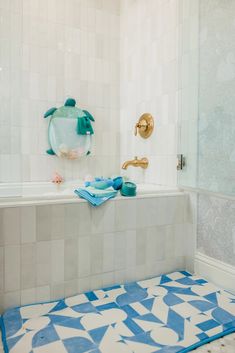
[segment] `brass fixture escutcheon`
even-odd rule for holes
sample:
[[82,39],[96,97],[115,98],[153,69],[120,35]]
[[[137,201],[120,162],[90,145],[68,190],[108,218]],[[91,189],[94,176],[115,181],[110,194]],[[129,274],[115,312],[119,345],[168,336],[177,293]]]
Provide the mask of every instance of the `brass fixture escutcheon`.
[[153,116],[149,113],[144,113],[139,119],[135,126],[135,135],[136,137],[138,131],[141,137],[146,139],[147,138],[152,134],[154,127],[154,123]]

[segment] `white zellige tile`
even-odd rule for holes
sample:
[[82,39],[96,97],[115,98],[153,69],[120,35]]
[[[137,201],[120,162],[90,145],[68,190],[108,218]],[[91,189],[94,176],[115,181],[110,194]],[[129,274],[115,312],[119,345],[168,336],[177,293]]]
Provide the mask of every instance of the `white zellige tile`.
[[20,243],[20,229],[21,231],[20,222],[20,208],[16,207],[11,207],[13,208],[6,208],[3,210],[2,229],[4,239],[4,243],[7,245],[16,245]]
[[25,207],[21,207],[20,209],[21,217],[21,241],[23,244],[26,243],[31,243],[35,241],[36,239],[36,210],[35,206],[29,206]]
[[15,291],[20,289],[20,246],[16,245],[16,246],[11,245],[13,246],[6,246],[5,248],[4,255],[5,269],[4,273],[5,279],[4,287],[6,292],[11,291]]
[[51,271],[52,269],[51,275],[52,283],[64,282],[64,240],[53,240],[51,243]]

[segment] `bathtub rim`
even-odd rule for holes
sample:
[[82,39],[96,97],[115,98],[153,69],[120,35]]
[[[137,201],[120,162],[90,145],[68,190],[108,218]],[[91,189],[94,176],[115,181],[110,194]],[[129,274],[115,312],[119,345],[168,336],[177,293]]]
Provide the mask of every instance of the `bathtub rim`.
[[[29,198],[20,196],[18,197],[14,197],[0,198],[0,208],[12,207],[25,206],[50,205],[63,204],[73,204],[77,203],[80,204],[85,203],[89,204],[87,201],[78,197],[70,197],[64,198],[60,197],[53,199],[44,197],[35,199],[36,198]],[[129,200],[143,199],[165,197],[170,197],[183,196],[189,194],[182,189],[176,188],[171,190],[161,191],[149,194],[142,194],[138,195],[138,194],[134,197],[124,197],[120,195],[114,198],[110,199],[107,203],[114,202]]]

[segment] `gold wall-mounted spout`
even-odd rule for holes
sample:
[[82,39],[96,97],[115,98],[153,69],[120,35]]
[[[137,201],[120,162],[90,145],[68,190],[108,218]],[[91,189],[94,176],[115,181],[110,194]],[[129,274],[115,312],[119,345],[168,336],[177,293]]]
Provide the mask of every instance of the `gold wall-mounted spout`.
[[139,157],[135,157],[134,160],[130,160],[123,163],[122,168],[126,170],[129,166],[140,167],[144,169],[146,169],[148,166],[149,162],[147,158],[145,157],[144,157],[140,159],[137,158]]
[[152,115],[148,113],[144,113],[139,119],[135,126],[135,135],[136,137],[138,131],[141,137],[146,139],[147,138],[152,134],[154,127],[154,121]]

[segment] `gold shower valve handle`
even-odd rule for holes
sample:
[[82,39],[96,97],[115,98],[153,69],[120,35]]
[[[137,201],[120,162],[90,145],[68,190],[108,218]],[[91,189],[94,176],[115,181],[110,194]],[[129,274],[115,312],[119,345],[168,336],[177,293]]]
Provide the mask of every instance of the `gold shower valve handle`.
[[139,119],[135,126],[135,135],[136,137],[138,130],[140,135],[140,136],[144,138],[148,138],[152,133],[154,127],[154,123],[152,115],[148,113],[144,113]]
[[135,130],[134,135],[137,136],[137,130],[139,126],[138,123],[136,123],[135,128]]
[[138,129],[141,129],[142,131],[146,131],[148,127],[146,120],[142,119],[142,120],[137,123],[136,122],[135,129],[135,137],[137,134]]

